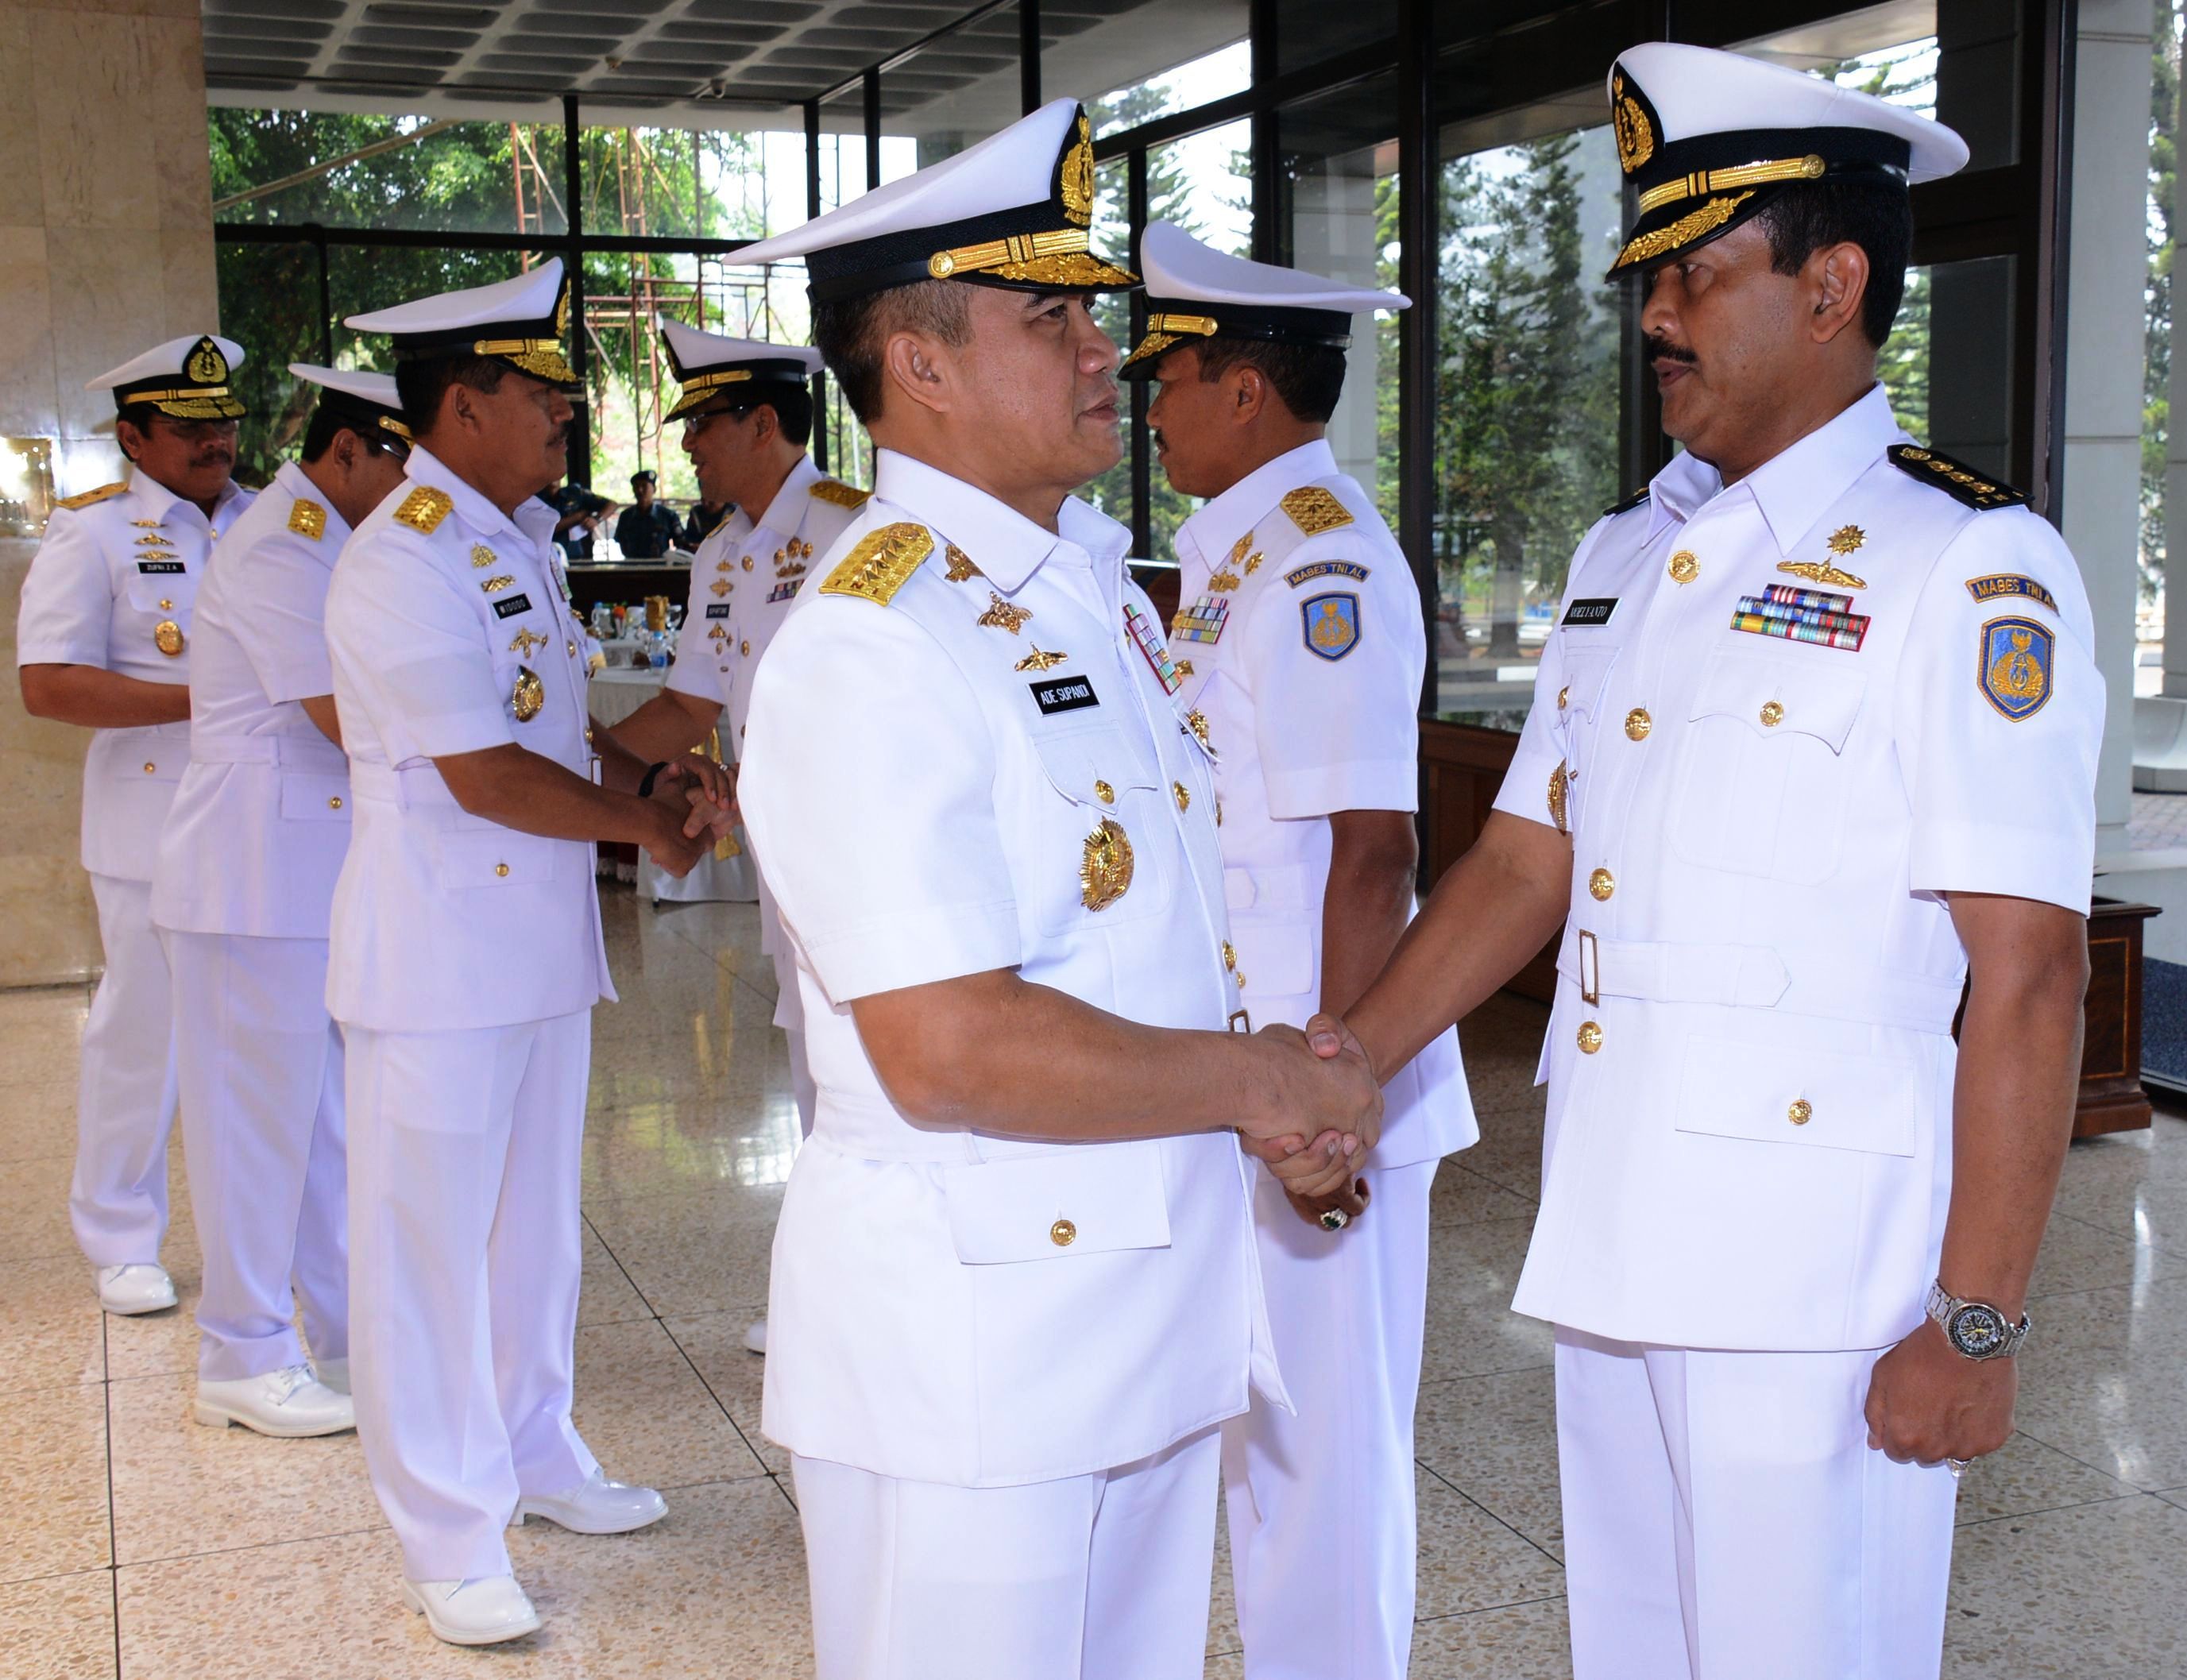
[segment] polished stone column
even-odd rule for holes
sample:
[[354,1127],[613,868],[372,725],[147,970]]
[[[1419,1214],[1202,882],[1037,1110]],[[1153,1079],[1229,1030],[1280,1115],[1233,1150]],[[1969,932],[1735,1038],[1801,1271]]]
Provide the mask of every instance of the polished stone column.
[[[217,324],[200,0],[0,0],[0,435],[54,439],[53,472],[59,494],[81,492],[120,475],[110,396],[82,390],[85,382],[152,343]],[[0,986],[82,978],[99,964],[98,934],[77,854],[77,813],[84,732],[27,718],[13,677],[15,606],[31,543],[0,542]]]

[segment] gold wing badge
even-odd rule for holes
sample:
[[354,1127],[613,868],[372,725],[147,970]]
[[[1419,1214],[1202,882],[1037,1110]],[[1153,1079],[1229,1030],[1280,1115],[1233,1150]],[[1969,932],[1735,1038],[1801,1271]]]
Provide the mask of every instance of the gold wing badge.
[[[1869,587],[1864,580],[1839,568],[1833,561],[1780,561],[1777,568],[1779,571],[1796,576],[1826,587],[1859,589]],[[1850,524],[1841,527],[1828,538],[1828,547],[1832,556],[1846,557],[1859,550],[1865,543],[1865,533],[1859,526]]]

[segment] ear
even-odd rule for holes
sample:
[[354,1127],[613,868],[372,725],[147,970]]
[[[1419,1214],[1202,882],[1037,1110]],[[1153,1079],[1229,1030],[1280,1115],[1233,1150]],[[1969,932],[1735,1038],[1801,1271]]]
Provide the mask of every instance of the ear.
[[444,396],[443,416],[457,428],[475,434],[484,430],[484,417],[481,410],[480,394],[469,385],[458,381],[450,384]]
[[779,430],[778,416],[772,405],[762,404],[752,411],[751,441],[755,447],[765,447],[771,444]]
[[1813,297],[1812,341],[1819,345],[1830,344],[1848,329],[1859,333],[1864,298],[1871,273],[1867,251],[1857,243],[1843,242],[1815,252],[1808,258],[1804,276]]
[[1240,362],[1223,377],[1231,424],[1235,427],[1249,426],[1256,423],[1268,407],[1273,396],[1271,385],[1263,371],[1251,363]]
[[132,463],[137,460],[143,449],[147,441],[143,433],[134,423],[125,419],[117,419],[115,426],[115,441],[125,458]]
[[354,432],[345,429],[337,431],[333,441],[332,451],[338,470],[346,477],[354,474],[357,466],[361,451],[358,438]]
[[953,352],[937,339],[907,329],[891,334],[883,348],[883,368],[888,388],[936,415],[949,413],[953,406],[955,364]]

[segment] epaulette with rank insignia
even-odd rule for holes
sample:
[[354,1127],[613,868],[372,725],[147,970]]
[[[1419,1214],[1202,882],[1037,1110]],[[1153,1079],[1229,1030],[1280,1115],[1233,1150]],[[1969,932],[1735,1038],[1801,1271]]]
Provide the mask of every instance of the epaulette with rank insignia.
[[1641,488],[1623,499],[1603,508],[1600,518],[1612,518],[1645,505],[1650,498],[1650,488],[1644,484]]
[[1292,490],[1281,498],[1279,507],[1308,537],[1353,523],[1353,516],[1334,494],[1321,486],[1309,486]]
[[113,482],[84,492],[59,499],[55,504],[58,508],[76,510],[102,502],[121,493],[128,487],[125,480]]
[[848,595],[886,605],[930,553],[934,546],[931,534],[921,525],[901,521],[870,532],[858,542],[820,586],[819,593]]
[[1919,480],[1950,495],[1965,504],[1982,510],[2026,505],[2030,499],[2024,492],[1938,452],[1907,444],[1892,446],[1886,452],[1892,464]]
[[397,520],[424,534],[432,534],[453,508],[453,498],[443,491],[427,486],[419,486],[411,491],[396,509],[393,517]]
[[812,497],[846,509],[857,509],[869,499],[872,492],[831,479],[823,478],[809,486],[808,494]]
[[316,541],[323,537],[328,510],[321,504],[309,498],[299,497],[294,502],[287,524],[290,531]]

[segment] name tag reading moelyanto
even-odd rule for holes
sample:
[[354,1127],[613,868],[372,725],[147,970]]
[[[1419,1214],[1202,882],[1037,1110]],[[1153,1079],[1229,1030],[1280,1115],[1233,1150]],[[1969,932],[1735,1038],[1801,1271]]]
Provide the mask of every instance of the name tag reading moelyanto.
[[1044,716],[1097,705],[1099,702],[1088,681],[1081,676],[1067,676],[1057,678],[1030,683],[1028,687],[1039,710]]
[[1618,598],[1576,598],[1570,603],[1561,623],[1564,626],[1594,627],[1607,625],[1618,603]]

